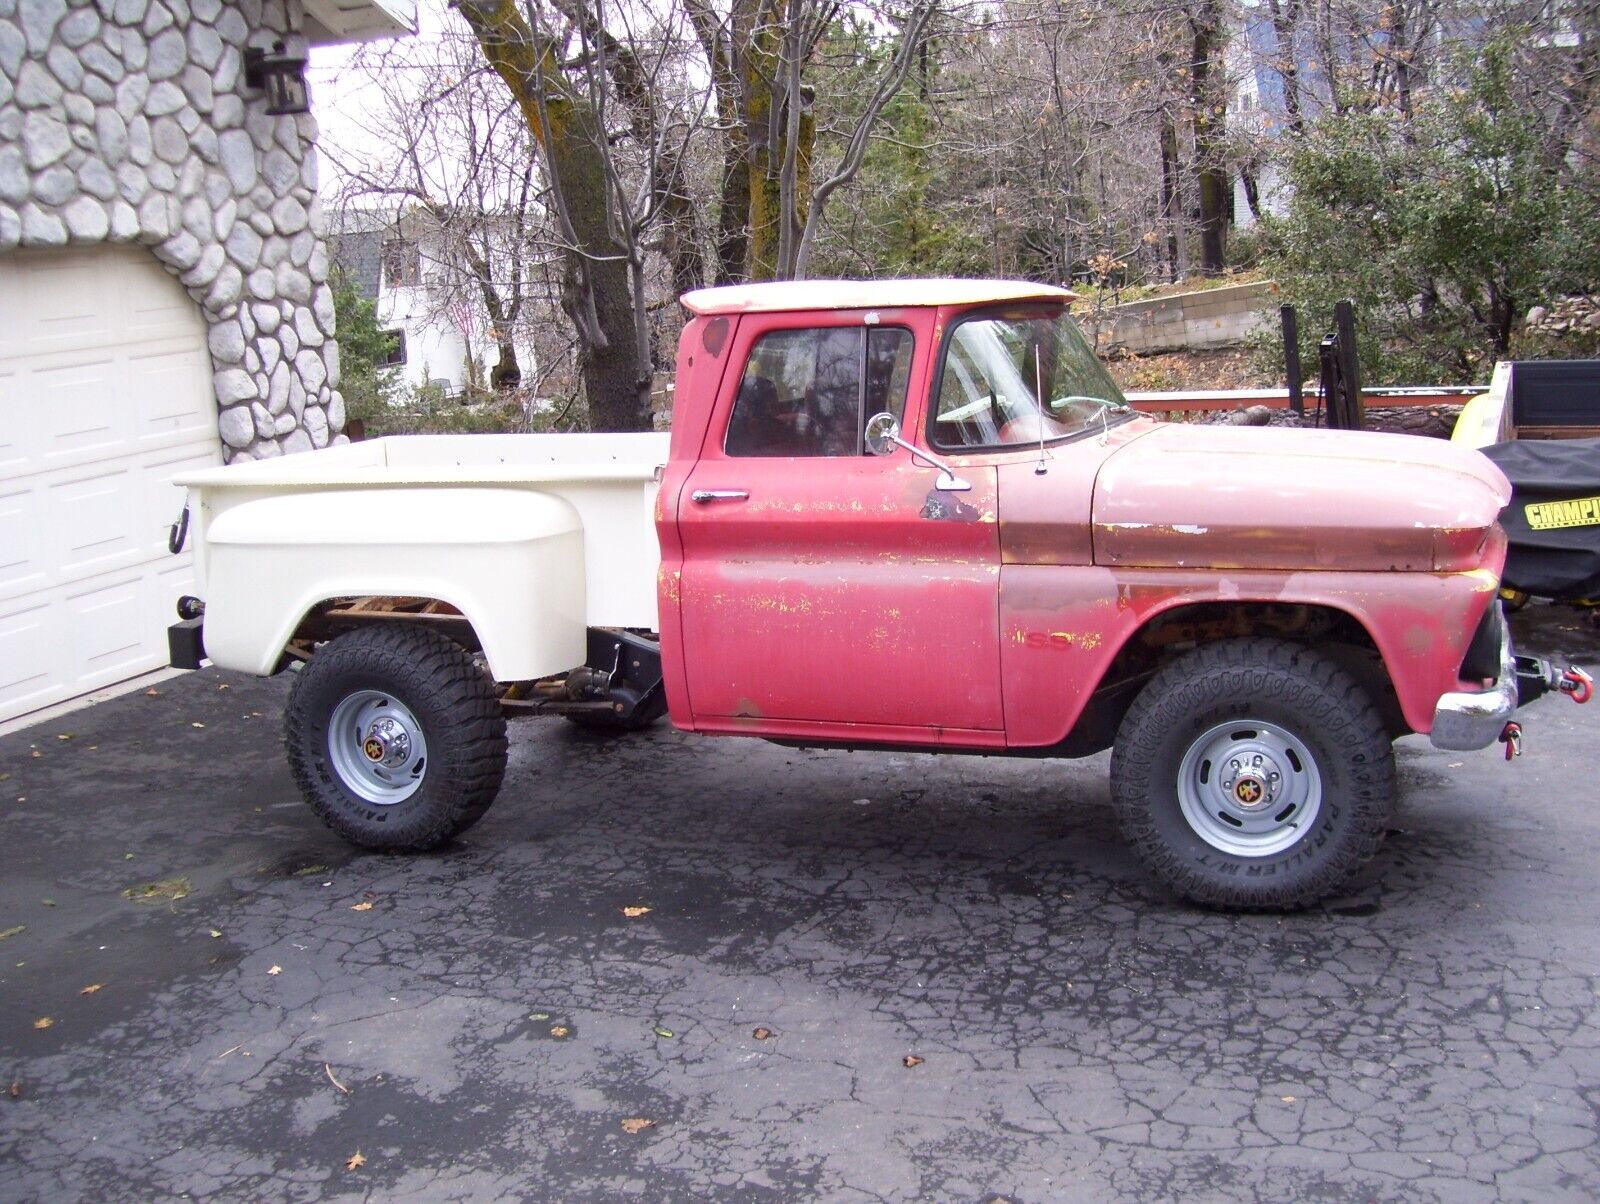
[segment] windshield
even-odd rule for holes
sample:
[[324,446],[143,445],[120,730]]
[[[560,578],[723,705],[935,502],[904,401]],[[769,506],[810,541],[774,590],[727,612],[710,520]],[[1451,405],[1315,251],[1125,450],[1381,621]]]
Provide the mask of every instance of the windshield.
[[997,316],[979,316],[960,322],[948,336],[932,431],[934,446],[947,449],[1025,444],[1062,439],[1108,422],[1127,410],[1123,396],[1064,309]]

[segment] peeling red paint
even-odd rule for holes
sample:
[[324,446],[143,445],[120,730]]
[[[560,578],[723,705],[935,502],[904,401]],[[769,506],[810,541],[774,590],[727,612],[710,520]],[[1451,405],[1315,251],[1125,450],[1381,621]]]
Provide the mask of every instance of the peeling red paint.
[[1480,454],[1443,441],[1351,432],[1171,426],[1153,432],[1108,460],[1096,485],[1093,520],[1095,561],[1104,565],[1341,570],[1360,569],[1418,572],[1474,567],[1486,531],[1510,497],[1506,479]]
[[[826,311],[732,315],[717,351],[680,361],[672,455],[664,475],[657,521],[663,555],[660,595],[666,689],[674,722],[682,728],[844,744],[888,743],[971,748],[1051,747],[1067,736],[1120,653],[1135,639],[1166,647],[1192,635],[1176,627],[1153,641],[1148,624],[1190,604],[1283,604],[1334,611],[1361,627],[1381,655],[1408,725],[1427,732],[1440,694],[1465,686],[1456,679],[1466,643],[1494,594],[1506,547],[1495,519],[1509,492],[1503,477],[1476,452],[1399,436],[1164,426],[1137,418],[1055,446],[950,457],[971,492],[934,491],[935,468],[900,451],[884,457],[736,458],[723,455],[721,438],[754,340],[773,329],[862,324],[862,312]],[[902,431],[920,445],[939,337],[956,310],[912,307],[879,312],[879,322],[912,330],[915,344]],[[707,347],[695,317],[679,346]],[[689,500],[696,489],[734,495],[704,504]]]

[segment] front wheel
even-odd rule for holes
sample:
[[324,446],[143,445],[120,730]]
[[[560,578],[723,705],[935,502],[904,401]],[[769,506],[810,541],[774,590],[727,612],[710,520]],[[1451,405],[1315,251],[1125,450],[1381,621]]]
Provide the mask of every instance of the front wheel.
[[459,646],[436,632],[397,625],[379,625],[342,635],[320,648],[295,678],[286,709],[285,741],[291,769],[305,800],[328,826],[356,845],[379,851],[420,851],[433,848],[471,827],[488,809],[498,793],[507,760],[506,722],[490,681]]
[[1375,853],[1388,826],[1395,799],[1393,752],[1381,718],[1365,692],[1335,662],[1297,644],[1265,639],[1226,641],[1203,646],[1167,666],[1146,685],[1122,722],[1111,759],[1112,797],[1122,831],[1141,860],[1178,895],[1204,904],[1247,909],[1304,907],[1337,891]]

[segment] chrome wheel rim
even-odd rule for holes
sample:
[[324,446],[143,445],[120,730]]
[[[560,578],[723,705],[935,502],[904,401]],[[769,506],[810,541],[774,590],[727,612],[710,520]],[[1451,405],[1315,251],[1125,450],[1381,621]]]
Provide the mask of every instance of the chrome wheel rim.
[[1178,773],[1178,799],[1183,814],[1192,831],[1213,848],[1235,856],[1260,858],[1277,854],[1295,844],[1314,824],[1322,808],[1322,781],[1315,760],[1303,741],[1278,725],[1252,718],[1216,725],[1194,740],[1183,759]]
[[334,709],[328,727],[329,761],[343,784],[365,802],[387,806],[406,800],[420,788],[426,766],[427,748],[421,725],[409,709],[390,694],[372,690],[359,690],[345,697]]

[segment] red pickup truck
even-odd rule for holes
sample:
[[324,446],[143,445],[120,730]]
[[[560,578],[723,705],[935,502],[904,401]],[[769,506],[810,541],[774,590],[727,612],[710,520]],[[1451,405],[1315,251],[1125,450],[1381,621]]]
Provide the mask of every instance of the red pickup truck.
[[[429,848],[470,826],[495,798],[505,762],[505,716],[553,713],[611,731],[644,725],[667,713],[679,729],[815,746],[1072,758],[1111,749],[1112,796],[1121,826],[1141,860],[1181,896],[1238,908],[1303,906],[1336,891],[1378,848],[1396,801],[1393,739],[1417,731],[1445,749],[1476,749],[1517,738],[1513,709],[1548,689],[1586,698],[1584,674],[1515,656],[1496,596],[1506,543],[1496,520],[1509,495],[1504,476],[1477,451],[1408,436],[1156,423],[1131,411],[1072,321],[1066,291],[1012,281],[765,283],[688,293],[668,451],[652,436],[517,436],[387,440],[198,476],[202,568],[212,594],[174,634],[175,663],[198,663],[202,635],[217,663],[258,672],[298,667],[286,728],[290,757],[306,799],[347,838],[384,850]],[[323,535],[285,538],[282,526],[312,512]],[[489,493],[480,521],[437,517]]]

